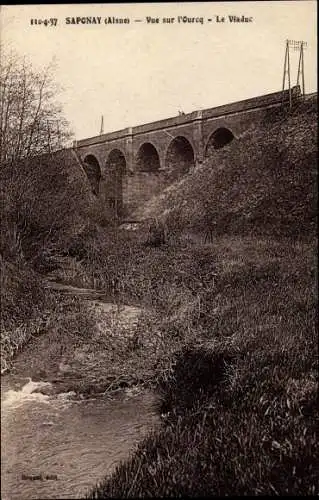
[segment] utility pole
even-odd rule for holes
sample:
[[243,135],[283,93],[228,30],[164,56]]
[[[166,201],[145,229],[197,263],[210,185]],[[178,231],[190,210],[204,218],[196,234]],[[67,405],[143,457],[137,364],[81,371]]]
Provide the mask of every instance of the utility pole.
[[303,41],[291,40],[286,40],[285,52],[284,67],[283,75],[282,98],[282,103],[284,103],[284,95],[286,82],[286,78],[288,80],[289,102],[289,107],[292,108],[292,99],[291,76],[290,51],[290,48],[295,51],[299,51],[299,57],[297,77],[297,84],[298,86],[301,78],[302,82],[302,95],[305,96],[305,89],[304,66],[304,49],[307,45],[307,43]]
[[290,54],[289,49],[290,47],[289,40],[286,40],[285,56],[284,65],[283,79],[282,94],[282,104],[284,104],[284,94],[285,90],[286,78],[287,76],[288,81],[289,101],[289,105],[291,109],[292,105],[291,87],[290,66]]
[[104,132],[104,117],[102,114],[101,119],[100,134],[101,136]]
[[301,76],[302,86],[301,85],[302,90],[302,94],[304,97],[305,93],[305,86],[304,67],[304,49],[307,45],[306,42],[301,41],[300,43],[300,47],[298,47],[300,52],[299,53],[298,73],[297,76],[297,85],[299,85],[300,76]]

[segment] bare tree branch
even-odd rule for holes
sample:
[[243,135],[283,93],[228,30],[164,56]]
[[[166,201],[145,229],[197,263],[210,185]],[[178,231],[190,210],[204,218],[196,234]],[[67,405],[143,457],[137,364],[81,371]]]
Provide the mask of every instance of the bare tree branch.
[[23,59],[11,52],[10,55],[3,54],[0,63],[0,87],[1,91],[0,106],[1,127],[0,134],[1,163],[6,162],[13,163],[32,156],[61,149],[71,137],[68,124],[63,117],[62,109],[57,100],[59,89],[54,81],[54,64],[50,64],[41,71],[36,71]]

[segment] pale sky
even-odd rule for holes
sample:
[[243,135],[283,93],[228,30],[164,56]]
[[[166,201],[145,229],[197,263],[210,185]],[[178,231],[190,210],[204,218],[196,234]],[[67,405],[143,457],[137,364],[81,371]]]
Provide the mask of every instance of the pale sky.
[[[66,117],[69,121],[77,139],[99,135],[101,116],[104,115],[104,133],[177,115],[180,109],[186,113],[280,90],[282,86],[285,39],[303,40],[307,42],[305,53],[305,81],[307,93],[317,91],[317,1],[292,1],[176,3],[131,4],[25,5],[2,6],[0,14],[1,26],[1,42],[26,56],[36,67],[41,68],[55,57],[57,64],[56,81],[65,88],[60,97]],[[101,17],[101,25],[66,25],[65,17]],[[297,82],[298,52],[291,52],[292,85]],[[56,27],[29,24],[31,19],[58,19]],[[130,19],[130,24],[105,24],[104,19],[110,16]],[[178,16],[203,18],[203,23],[178,23]],[[251,23],[230,23],[228,16],[253,17]],[[146,16],[159,17],[159,24],[147,24]],[[174,24],[163,24],[163,17],[175,17]],[[216,15],[225,17],[225,22],[216,23]]]

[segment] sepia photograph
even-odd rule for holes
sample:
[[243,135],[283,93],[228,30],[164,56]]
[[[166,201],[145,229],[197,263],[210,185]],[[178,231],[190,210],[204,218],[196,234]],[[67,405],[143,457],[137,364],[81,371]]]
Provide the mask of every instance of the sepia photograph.
[[15,500],[259,496],[319,496],[318,391],[318,221],[317,2],[313,0],[259,1],[154,2],[0,5],[0,46],[1,394],[1,500]]

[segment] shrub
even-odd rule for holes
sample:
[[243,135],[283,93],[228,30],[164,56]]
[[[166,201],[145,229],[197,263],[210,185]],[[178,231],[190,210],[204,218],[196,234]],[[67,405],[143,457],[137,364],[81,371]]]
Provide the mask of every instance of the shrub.
[[68,238],[78,231],[82,225],[86,206],[88,202],[88,195],[85,191],[85,186],[80,177],[76,175],[70,154],[66,150],[52,155],[45,155],[22,161],[17,164],[7,164],[2,167],[0,173],[1,186],[2,226],[1,253],[5,259],[12,260],[17,258],[34,259],[45,250],[52,248],[54,252],[59,252]]

